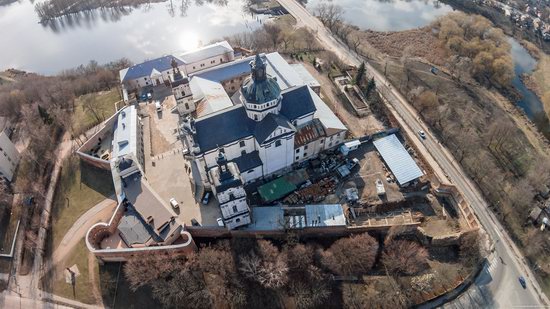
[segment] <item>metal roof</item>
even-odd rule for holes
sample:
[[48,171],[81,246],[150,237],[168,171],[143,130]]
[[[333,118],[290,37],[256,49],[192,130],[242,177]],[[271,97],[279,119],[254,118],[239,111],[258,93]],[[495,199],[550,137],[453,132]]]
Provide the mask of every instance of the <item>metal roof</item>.
[[111,157],[115,160],[119,157],[125,156],[131,154],[136,154],[137,144],[137,134],[138,126],[137,111],[134,105],[130,105],[121,110],[118,114],[116,123],[114,124],[112,146],[112,153]]
[[405,184],[422,176],[423,173],[416,163],[398,139],[396,135],[393,134],[374,141],[374,145],[396,178],[398,183],[401,185]]
[[258,188],[258,192],[262,198],[266,203],[269,203],[282,198],[286,196],[297,189],[295,185],[288,181],[284,177],[280,177],[259,187]]
[[227,41],[221,41],[192,51],[186,52],[180,55],[180,58],[187,64],[195,63],[210,58],[222,55],[226,53],[233,53],[233,49]]
[[320,84],[306,68],[303,64],[297,63],[299,64],[290,64],[290,65],[301,79],[302,83],[311,87],[320,87]]
[[231,161],[236,163],[238,167],[240,172],[243,173],[251,169],[262,165],[262,162],[259,156],[259,152],[258,151],[255,151],[248,153],[234,159]]
[[305,208],[306,213],[307,227],[316,227],[339,226],[346,226],[346,221],[342,206],[339,204],[322,204],[320,205],[306,205]]
[[225,109],[234,105],[223,87],[220,83],[212,81],[199,77],[193,77],[190,83],[190,87],[195,100],[203,100],[198,103],[197,110],[197,116],[200,117]]

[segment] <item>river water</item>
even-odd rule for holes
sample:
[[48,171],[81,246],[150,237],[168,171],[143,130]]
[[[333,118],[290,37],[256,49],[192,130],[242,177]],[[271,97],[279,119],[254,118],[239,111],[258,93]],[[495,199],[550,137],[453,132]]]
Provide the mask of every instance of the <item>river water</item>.
[[58,19],[54,22],[43,25],[39,23],[39,18],[34,9],[33,1],[22,0],[5,5],[0,5],[0,69],[17,68],[44,74],[53,74],[65,69],[88,63],[91,59],[103,63],[124,57],[136,62],[170,53],[192,49],[224,36],[256,29],[267,16],[251,14],[246,8],[244,0],[213,1],[209,0],[190,0],[168,1],[140,6],[136,8],[126,8],[97,10],[83,14]]
[[[246,5],[246,0],[172,0],[133,7],[100,10],[59,18],[53,22],[41,24],[34,8],[34,0],[0,0],[0,70],[15,68],[46,74],[54,74],[62,70],[87,63],[91,60],[103,63],[124,57],[136,62],[170,53],[176,53],[194,48],[225,36],[258,29],[268,16],[251,14]],[[332,3],[340,5],[344,10],[343,19],[361,28],[382,31],[399,31],[427,25],[435,19],[452,11],[451,7],[436,0],[308,0],[306,6],[312,12],[320,3]],[[523,97],[518,104],[545,135],[550,137],[550,125],[541,103],[535,94],[525,87],[518,74],[530,73],[537,63],[520,44],[510,38],[516,74],[513,83]]]
[[548,138],[550,138],[550,122],[542,104],[537,95],[526,87],[520,77],[523,74],[531,74],[536,67],[537,62],[519,42],[512,38],[509,38],[509,42],[512,48],[511,47],[512,56],[514,63],[515,76],[512,82],[515,88],[519,91],[522,96],[521,100],[516,103],[536,125],[543,134]]

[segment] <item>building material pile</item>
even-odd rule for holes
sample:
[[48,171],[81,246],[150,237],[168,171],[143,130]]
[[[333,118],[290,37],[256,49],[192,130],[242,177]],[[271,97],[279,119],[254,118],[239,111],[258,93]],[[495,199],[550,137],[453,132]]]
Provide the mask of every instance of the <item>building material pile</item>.
[[290,205],[302,204],[311,203],[318,203],[324,200],[326,196],[335,192],[336,187],[338,180],[334,177],[325,177],[318,182],[297,191],[287,197],[283,202]]

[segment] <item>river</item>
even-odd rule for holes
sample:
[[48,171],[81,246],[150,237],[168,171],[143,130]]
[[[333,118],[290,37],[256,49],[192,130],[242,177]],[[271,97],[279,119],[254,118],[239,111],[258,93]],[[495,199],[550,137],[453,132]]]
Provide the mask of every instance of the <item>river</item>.
[[514,63],[515,76],[512,82],[514,86],[520,93],[522,97],[520,101],[516,103],[535,124],[541,132],[548,138],[550,138],[550,122],[544,109],[543,104],[535,93],[528,89],[520,78],[522,74],[531,74],[536,67],[537,62],[520,43],[510,37],[509,40],[511,47],[512,56]]
[[168,1],[143,5],[134,8],[130,7],[100,10],[59,18],[45,25],[39,23],[39,17],[35,11],[33,1],[21,0],[0,6],[0,70],[15,68],[46,74],[54,74],[62,70],[84,64],[92,60],[102,63],[125,57],[135,62],[140,62],[145,59],[192,49],[225,36],[256,29],[269,16],[252,14],[246,10],[245,0],[212,1],[208,0],[190,0]]

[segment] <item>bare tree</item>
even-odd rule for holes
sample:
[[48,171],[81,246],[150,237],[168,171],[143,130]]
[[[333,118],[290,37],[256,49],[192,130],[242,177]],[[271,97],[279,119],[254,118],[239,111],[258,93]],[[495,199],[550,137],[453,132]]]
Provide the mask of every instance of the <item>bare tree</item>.
[[428,254],[426,249],[416,242],[405,240],[399,240],[393,239],[385,243],[385,247],[382,256],[382,262],[389,272],[396,275],[405,274],[410,275],[418,273],[420,270],[424,269],[427,262]]
[[358,275],[367,273],[372,267],[377,254],[379,244],[375,239],[366,233],[337,240],[329,249],[321,252],[321,263],[334,273],[341,275]]
[[285,254],[278,251],[278,248],[266,240],[260,240],[258,243],[258,253],[251,252],[246,255],[241,256],[239,269],[243,275],[249,279],[257,282],[267,288],[282,288],[288,281],[288,268]]
[[342,7],[338,5],[330,3],[320,3],[315,9],[315,14],[318,16],[322,23],[326,25],[331,31],[334,30],[335,25],[339,24],[341,22],[344,11]]

